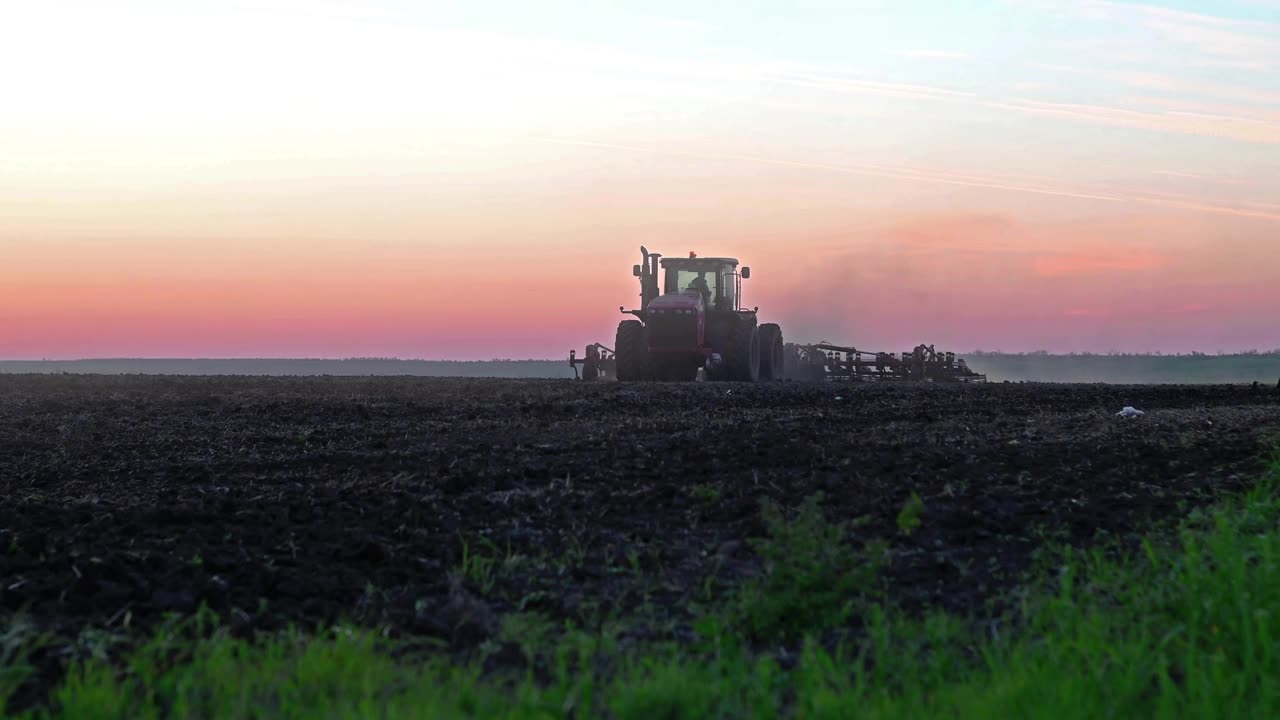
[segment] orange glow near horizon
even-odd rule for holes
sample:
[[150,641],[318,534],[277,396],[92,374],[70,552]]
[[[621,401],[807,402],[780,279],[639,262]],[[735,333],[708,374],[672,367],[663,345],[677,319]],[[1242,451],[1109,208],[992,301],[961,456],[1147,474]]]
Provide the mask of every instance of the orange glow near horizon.
[[0,119],[0,359],[115,357],[255,357],[558,358],[595,340],[611,345],[621,306],[634,306],[639,245],[670,255],[733,255],[754,269],[744,297],[793,342],[828,340],[892,352],[924,342],[954,350],[1183,352],[1280,348],[1280,84],[1280,26],[1229,0],[1196,13],[1164,11],[1155,4],[1098,3],[1049,11],[1035,3],[825,8],[821,19],[789,13],[718,12],[662,2],[591,6],[551,0],[536,13],[502,0],[447,8],[388,0],[360,3],[123,0],[113,4],[67,1],[0,8],[0,64],[14,68]]
[[[790,236],[786,227],[759,226],[748,235],[676,242],[640,237],[605,242],[582,232],[579,247],[481,247],[438,253],[428,246],[370,244],[355,252],[306,252],[305,244],[260,247],[226,242],[221,253],[162,253],[144,244],[46,244],[41,251],[13,257],[0,274],[0,319],[9,330],[0,342],[0,355],[13,358],[116,356],[210,357],[379,356],[467,359],[555,357],[590,340],[610,341],[619,305],[634,306],[637,290],[628,270],[641,243],[668,254],[736,255],[755,272],[744,284],[744,300],[783,325],[788,340],[839,339],[890,352],[925,341],[956,349],[1095,349],[1184,351],[1253,348],[1273,330],[1263,309],[1280,307],[1280,291],[1263,259],[1272,250],[1266,229],[1243,224],[1230,237],[1231,254],[1203,240],[1198,227],[1159,216],[1085,222],[1031,224],[1009,217],[938,212],[885,217],[877,224],[860,215],[857,229],[828,235]],[[1202,338],[1200,348],[1186,344],[1186,337]]]

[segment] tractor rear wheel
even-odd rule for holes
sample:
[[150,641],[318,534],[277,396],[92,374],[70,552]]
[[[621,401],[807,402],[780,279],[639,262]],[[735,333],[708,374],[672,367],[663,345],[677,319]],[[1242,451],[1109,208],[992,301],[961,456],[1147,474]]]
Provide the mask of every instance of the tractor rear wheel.
[[780,325],[769,323],[759,326],[760,362],[759,376],[761,380],[781,380],[784,376],[784,345]]
[[646,327],[638,320],[624,320],[618,325],[615,341],[616,378],[620,381],[640,381],[652,379],[652,364],[648,347]]
[[726,364],[728,380],[743,382],[757,382],[760,377],[760,334],[755,322],[742,321],[735,326],[731,332]]

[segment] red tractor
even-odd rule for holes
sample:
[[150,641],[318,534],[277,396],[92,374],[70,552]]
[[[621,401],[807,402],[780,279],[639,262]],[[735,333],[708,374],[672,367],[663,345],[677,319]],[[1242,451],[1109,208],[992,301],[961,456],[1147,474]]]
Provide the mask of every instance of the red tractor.
[[[619,381],[654,380],[693,381],[701,368],[707,379],[749,382],[783,379],[784,342],[778,324],[758,324],[757,309],[741,309],[741,281],[750,277],[749,267],[738,268],[738,259],[720,257],[700,258],[691,252],[688,258],[665,258],[641,246],[642,263],[632,267],[641,284],[641,308],[620,311],[638,318],[619,322],[614,347],[608,357]],[[570,365],[584,364],[584,378],[591,379],[605,373],[592,358],[602,356],[598,350],[579,360],[571,352]],[[659,286],[659,263],[664,273]]]

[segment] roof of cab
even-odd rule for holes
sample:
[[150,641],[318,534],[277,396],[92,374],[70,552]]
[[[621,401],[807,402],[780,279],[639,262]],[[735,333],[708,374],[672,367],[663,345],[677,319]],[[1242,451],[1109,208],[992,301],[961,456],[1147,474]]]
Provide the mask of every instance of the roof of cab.
[[670,265],[675,267],[697,265],[705,265],[710,266],[723,264],[738,265],[739,261],[735,258],[723,257],[698,257],[694,258],[678,257],[665,257],[660,260],[660,264],[664,267]]

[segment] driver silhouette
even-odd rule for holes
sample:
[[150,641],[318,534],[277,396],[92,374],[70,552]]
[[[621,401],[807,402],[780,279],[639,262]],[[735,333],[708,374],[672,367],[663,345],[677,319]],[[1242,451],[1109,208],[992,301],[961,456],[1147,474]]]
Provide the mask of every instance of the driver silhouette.
[[705,303],[710,301],[710,291],[709,286],[705,277],[705,273],[701,273],[698,277],[693,280],[689,283],[688,288],[697,290],[703,295]]

